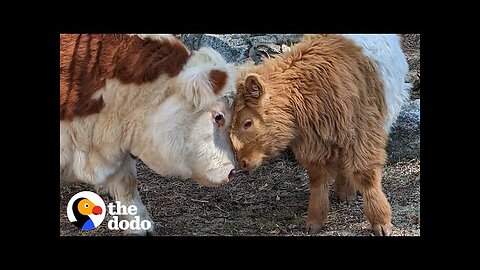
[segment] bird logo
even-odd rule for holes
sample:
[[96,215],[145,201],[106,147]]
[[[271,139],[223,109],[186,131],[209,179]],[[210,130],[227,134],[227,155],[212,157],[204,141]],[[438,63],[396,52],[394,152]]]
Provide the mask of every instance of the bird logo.
[[89,191],[83,191],[74,195],[70,200],[67,206],[67,215],[70,222],[80,229],[83,230],[91,230],[97,228],[105,218],[105,204],[101,198],[101,197],[94,193]]

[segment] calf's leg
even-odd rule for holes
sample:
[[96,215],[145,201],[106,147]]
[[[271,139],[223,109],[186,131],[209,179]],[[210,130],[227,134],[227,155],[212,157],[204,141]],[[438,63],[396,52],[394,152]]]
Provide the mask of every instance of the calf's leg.
[[386,197],[382,190],[381,181],[381,166],[377,166],[372,169],[354,172],[353,177],[356,186],[363,195],[365,215],[371,224],[373,231],[376,236],[388,236],[392,234],[391,213],[391,209]]
[[342,169],[339,169],[334,185],[336,194],[341,202],[347,202],[354,201],[356,198],[356,190],[353,183],[353,179]]
[[307,217],[306,228],[306,232],[309,234],[316,234],[320,232],[325,223],[328,211],[329,211],[329,189],[328,191],[330,177],[329,173],[319,164],[309,164],[304,166],[307,171],[309,177],[310,185],[310,194]]

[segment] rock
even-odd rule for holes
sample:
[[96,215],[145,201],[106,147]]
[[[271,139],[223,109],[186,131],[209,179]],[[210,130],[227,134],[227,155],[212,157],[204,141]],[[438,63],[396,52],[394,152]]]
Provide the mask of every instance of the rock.
[[409,71],[408,75],[407,76],[407,81],[411,83],[412,84],[411,93],[411,98],[414,99],[419,99],[420,97],[420,73],[416,71]]
[[231,34],[227,35],[205,34],[186,34],[181,36],[181,41],[191,50],[197,50],[202,47],[211,47],[217,51],[224,57],[227,62],[242,62],[247,59],[250,46],[246,40],[250,36],[248,35]]
[[279,45],[268,43],[259,43],[255,46],[251,46],[249,53],[249,57],[257,64],[261,63],[263,58],[269,58],[276,54],[278,54],[282,52],[281,50],[281,46]]
[[277,44],[277,37],[274,35],[264,35],[260,36],[256,36],[249,38],[250,43],[252,46],[256,46],[258,44],[263,44],[268,43]]
[[411,83],[412,85],[411,93],[412,99],[416,99],[420,98],[420,56],[419,52],[416,52],[412,53],[406,54],[406,57],[409,64],[409,71],[407,75],[407,81]]
[[297,43],[302,39],[303,35],[304,34],[280,34],[275,36],[277,36],[277,43],[275,44],[286,44],[289,46],[292,44]]
[[390,133],[389,140],[387,147],[388,161],[390,163],[395,163],[401,161],[406,161],[420,157],[420,99],[417,99],[406,104],[402,111],[400,113]]
[[289,50],[289,46],[297,42],[302,38],[302,34],[227,34],[223,35],[215,34],[183,34],[180,38],[183,43],[191,50],[197,50],[202,47],[210,47],[216,50],[225,58],[227,62],[242,63],[246,61],[250,58],[257,64],[261,62],[261,59]]
[[404,34],[402,40],[403,48],[407,61],[409,65],[409,72],[406,80],[412,83],[412,88],[411,95],[412,99],[416,99],[420,98],[420,34]]
[[281,52],[289,51],[291,45],[300,41],[303,35],[301,34],[268,34],[270,35],[257,36],[249,38],[249,41],[251,45],[249,52],[249,57],[257,64],[261,63],[262,59],[271,57],[276,54],[283,53]]
[[253,36],[249,38],[250,44],[254,47],[260,44],[271,43],[271,44],[280,45],[285,44],[289,46],[294,43],[296,43],[300,41],[303,36],[303,34],[264,34],[266,35]]

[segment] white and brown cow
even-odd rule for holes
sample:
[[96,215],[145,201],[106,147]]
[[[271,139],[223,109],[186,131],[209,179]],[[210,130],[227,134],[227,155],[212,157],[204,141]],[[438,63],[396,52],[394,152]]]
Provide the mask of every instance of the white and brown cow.
[[[211,48],[205,48],[191,52],[177,39],[172,35],[62,34],[60,38],[60,169],[61,179],[84,182],[106,191],[115,199],[127,205],[135,205],[141,218],[151,220],[137,190],[135,161],[130,155],[136,156],[160,175],[195,179],[200,185],[213,186],[228,182],[234,173],[234,158],[228,134],[231,122],[231,108],[235,92],[233,67]],[[148,232],[155,233],[153,225]]]

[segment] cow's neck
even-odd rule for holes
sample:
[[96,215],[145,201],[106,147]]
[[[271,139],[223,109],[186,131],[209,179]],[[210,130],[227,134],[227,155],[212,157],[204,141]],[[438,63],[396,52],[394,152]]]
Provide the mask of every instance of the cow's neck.
[[124,130],[131,132],[125,136],[125,148],[140,159],[150,168],[162,175],[171,175],[180,176],[184,178],[190,178],[192,172],[186,161],[187,156],[184,152],[189,146],[186,140],[191,129],[193,119],[196,119],[201,112],[197,114],[191,112],[193,108],[187,108],[182,96],[178,95],[171,95],[165,99],[159,100],[150,104],[145,108],[132,113],[129,120],[125,122]]
[[[140,85],[130,84],[124,84],[115,79],[107,80],[106,86],[101,92],[106,105],[97,116],[95,127],[99,127],[94,130],[95,141],[100,144],[115,145],[119,156],[131,154],[131,144],[134,137],[142,133],[144,119],[150,112],[154,108],[160,105],[163,100],[170,94],[171,87],[166,86],[169,81],[167,77],[162,76],[156,81]],[[109,151],[113,151],[111,147]],[[161,85],[164,87],[157,87]]]

